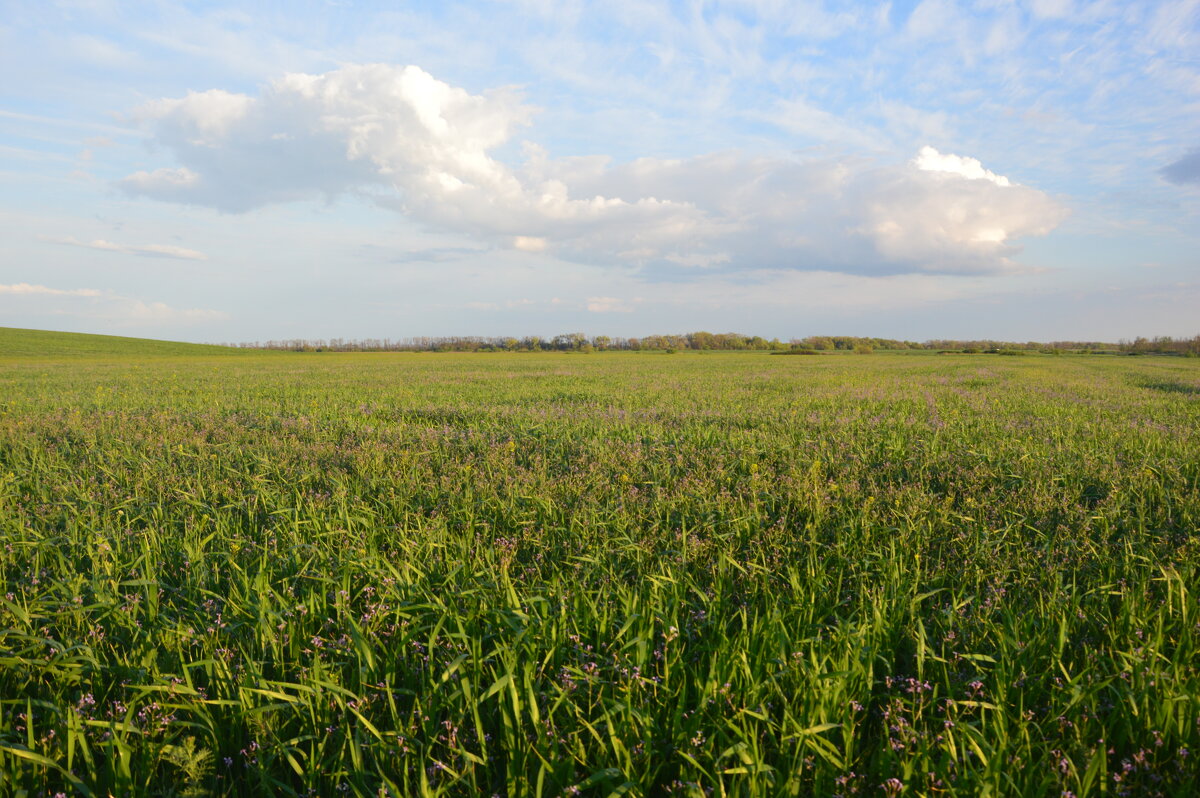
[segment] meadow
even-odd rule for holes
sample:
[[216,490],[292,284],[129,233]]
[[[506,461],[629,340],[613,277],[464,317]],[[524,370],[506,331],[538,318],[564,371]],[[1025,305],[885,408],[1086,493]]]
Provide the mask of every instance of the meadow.
[[1200,360],[1167,357],[942,355],[927,353],[777,357],[763,353],[429,354],[258,353],[62,344],[43,351],[31,339],[0,354],[0,795],[711,796],[1180,796],[1200,791]]

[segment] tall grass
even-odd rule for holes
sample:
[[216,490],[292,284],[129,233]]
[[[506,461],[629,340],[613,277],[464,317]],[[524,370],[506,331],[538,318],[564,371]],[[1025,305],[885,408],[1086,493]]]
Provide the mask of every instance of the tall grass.
[[115,361],[9,360],[0,369],[0,785],[32,794],[137,795],[1186,795],[1200,790],[1200,404],[1196,393],[1162,386],[1200,386],[1200,367],[1187,360],[879,355],[776,359],[760,355],[259,355]]

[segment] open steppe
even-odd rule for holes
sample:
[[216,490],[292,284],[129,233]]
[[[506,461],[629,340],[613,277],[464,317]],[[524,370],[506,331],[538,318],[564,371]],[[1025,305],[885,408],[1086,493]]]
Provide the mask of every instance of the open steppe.
[[776,358],[763,353],[288,354],[37,337],[0,330],[0,794],[126,795],[1190,795],[1200,788],[1200,360],[1170,357],[941,355],[923,352]]

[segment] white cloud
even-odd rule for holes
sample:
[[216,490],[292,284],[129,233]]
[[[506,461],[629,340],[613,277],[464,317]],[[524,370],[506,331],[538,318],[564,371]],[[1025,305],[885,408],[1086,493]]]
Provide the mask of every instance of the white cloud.
[[931,171],[912,164],[879,166],[865,159],[812,160],[750,159],[731,152],[681,161],[642,160],[596,173],[561,175],[585,193],[627,191],[637,195],[692,201],[697,215],[695,223],[680,228],[677,237],[657,242],[643,234],[640,248],[629,247],[645,262],[657,251],[666,259],[720,254],[728,256],[728,269],[779,268],[857,273],[940,272],[961,273],[1013,270],[1014,239],[1048,233],[1064,218],[1066,210],[1041,191],[1009,183],[980,167],[980,179],[971,179],[970,159],[945,160],[948,171]]
[[252,99],[245,95],[235,94],[220,90],[211,90],[203,92],[192,92],[182,99],[163,99],[149,103],[142,108],[139,116],[172,121],[181,126],[179,132],[187,136],[188,143],[197,146],[217,146],[228,133],[233,125],[243,120],[253,105]]
[[68,237],[61,239],[49,239],[58,243],[91,249],[137,255],[147,257],[154,257],[189,260],[207,260],[207,255],[199,251],[172,245],[147,244],[143,245],[127,245],[114,243],[101,239],[85,242]]
[[513,248],[521,251],[534,253],[545,251],[548,247],[547,241],[541,237],[517,236],[513,238],[512,244]]
[[[1041,191],[1016,185],[984,168],[978,160],[925,148],[908,164],[881,164],[865,159],[753,158],[731,151],[684,159],[645,158],[614,165],[604,156],[551,159],[539,146],[526,144],[523,164],[515,168],[494,155],[534,113],[507,89],[475,95],[441,82],[419,68],[379,65],[347,66],[322,75],[291,74],[270,84],[256,97],[211,91],[149,103],[138,112],[158,144],[174,152],[181,165],[133,174],[121,183],[127,192],[236,212],[285,201],[363,191],[431,226],[471,236],[482,243],[528,252],[554,251],[567,260],[657,270],[778,268],[876,274],[925,271],[984,272],[1012,269],[1013,240],[1051,231],[1066,211]],[[804,105],[809,122],[830,121]]]
[[418,67],[350,66],[322,75],[290,74],[274,82],[255,98],[216,90],[148,103],[135,116],[153,127],[156,142],[174,151],[184,168],[134,174],[121,183],[130,193],[201,204],[236,213],[276,202],[332,195],[368,186],[402,185],[407,206],[432,210],[445,195],[458,198],[452,213],[466,212],[484,196],[520,192],[512,176],[486,153],[509,138],[512,128],[525,122],[530,113],[506,90],[476,96],[438,81]]
[[1065,216],[1065,210],[1041,192],[984,178],[972,179],[952,171],[921,171],[926,180],[900,181],[877,190],[869,206],[869,221],[863,230],[887,259],[914,264],[919,271],[971,273],[1016,268],[1009,258],[1015,251],[1009,242],[1016,237],[1048,234]]
[[73,296],[88,297],[96,297],[103,296],[103,292],[93,289],[56,289],[45,286],[26,283],[16,283],[14,284],[0,284],[0,294],[17,295]]
[[978,159],[950,154],[943,154],[931,146],[923,146],[912,163],[919,169],[925,171],[955,174],[970,179],[982,179],[990,181],[999,186],[1006,187],[1012,185],[1006,177],[998,175],[984,168]]

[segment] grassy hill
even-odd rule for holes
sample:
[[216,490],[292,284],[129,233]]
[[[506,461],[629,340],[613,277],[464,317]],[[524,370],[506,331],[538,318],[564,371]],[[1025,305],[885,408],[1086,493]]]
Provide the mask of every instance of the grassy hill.
[[0,358],[17,357],[21,358],[165,356],[218,355],[236,354],[239,350],[218,346],[116,336],[74,333],[0,327]]

